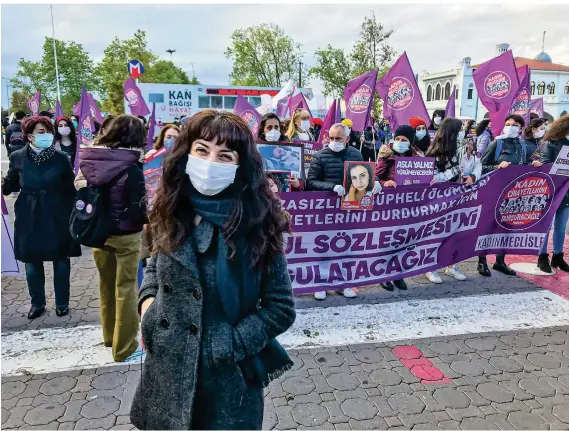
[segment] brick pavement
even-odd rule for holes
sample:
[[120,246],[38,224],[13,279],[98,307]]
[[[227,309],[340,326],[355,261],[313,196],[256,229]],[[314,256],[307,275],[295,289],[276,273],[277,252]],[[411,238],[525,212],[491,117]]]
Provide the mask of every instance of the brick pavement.
[[[289,351],[295,364],[292,370],[266,389],[264,429],[414,429],[534,429],[569,430],[569,326],[561,328],[447,337],[392,343],[345,346],[335,348]],[[140,365],[120,366],[43,375],[26,375],[2,378],[2,429],[134,429],[129,421],[129,408],[140,374]],[[452,380],[444,384],[423,384],[392,353],[392,347],[411,344]]]

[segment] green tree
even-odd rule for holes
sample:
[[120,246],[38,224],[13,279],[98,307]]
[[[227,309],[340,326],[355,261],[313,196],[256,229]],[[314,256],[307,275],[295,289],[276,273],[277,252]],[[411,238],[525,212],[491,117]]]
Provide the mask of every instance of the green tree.
[[29,101],[34,94],[25,90],[15,90],[11,92],[11,101],[10,103],[11,111],[14,112],[21,110],[25,112],[29,112],[30,111],[27,105]]
[[390,38],[393,33],[393,30],[386,31],[383,25],[377,20],[373,11],[370,17],[365,17],[359,34],[360,38],[354,46],[350,55],[352,63],[354,76],[360,75],[374,69],[381,69],[390,64],[395,54],[394,50],[388,43]]
[[310,76],[323,80],[323,92],[325,96],[331,96],[337,98],[343,98],[343,92],[349,81],[353,76],[351,63],[343,50],[328,45],[326,49],[319,49],[315,51],[316,61],[316,65],[309,69]]
[[287,35],[279,26],[271,24],[262,24],[244,29],[235,30],[231,37],[231,44],[225,51],[225,56],[233,61],[233,69],[229,77],[232,85],[258,86],[269,87],[281,87],[290,79],[297,83],[300,74],[301,85],[306,85],[308,76],[307,67],[302,64],[303,54],[301,45]]

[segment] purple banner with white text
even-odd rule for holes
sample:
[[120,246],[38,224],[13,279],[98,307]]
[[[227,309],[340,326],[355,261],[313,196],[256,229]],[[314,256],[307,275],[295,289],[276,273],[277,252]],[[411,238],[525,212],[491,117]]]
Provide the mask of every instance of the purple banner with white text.
[[537,255],[556,211],[569,187],[569,177],[548,174],[550,167],[513,166],[487,175],[471,187],[453,183],[440,183],[429,187],[412,185],[401,189],[383,189],[382,193],[374,196],[374,209],[366,211],[341,211],[341,198],[330,192],[296,192],[279,194],[284,209],[290,213],[293,235],[287,237],[286,252],[293,289],[296,294],[374,285],[379,283],[418,275],[454,264],[478,255],[505,253],[521,255]]

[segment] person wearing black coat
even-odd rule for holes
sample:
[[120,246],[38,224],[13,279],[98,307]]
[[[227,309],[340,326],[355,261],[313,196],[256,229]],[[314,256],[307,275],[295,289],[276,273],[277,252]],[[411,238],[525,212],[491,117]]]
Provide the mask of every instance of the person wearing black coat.
[[[26,144],[23,140],[22,127],[22,121],[25,117],[25,113],[22,111],[17,111],[15,115],[15,119],[13,123],[6,128],[5,139],[5,144],[7,151],[8,156],[13,152],[18,150],[22,148]],[[14,140],[15,141],[11,143],[12,137],[19,138]]]
[[53,261],[56,314],[61,317],[68,313],[70,290],[70,257],[76,257],[81,255],[80,245],[73,240],[69,232],[69,219],[74,203],[75,194],[73,169],[67,155],[55,149],[53,143],[53,127],[48,117],[31,118],[26,124],[24,130],[24,139],[27,143],[26,147],[11,153],[8,173],[2,180],[2,191],[4,195],[19,192],[15,205],[14,249],[16,259],[25,263],[26,275],[31,302],[31,308],[28,314],[28,319],[35,319],[44,313],[46,307],[44,262]]

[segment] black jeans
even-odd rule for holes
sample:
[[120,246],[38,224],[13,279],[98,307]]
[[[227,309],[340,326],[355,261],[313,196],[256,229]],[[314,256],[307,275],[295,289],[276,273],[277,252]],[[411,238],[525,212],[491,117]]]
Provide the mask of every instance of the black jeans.
[[369,162],[367,161],[376,162],[376,153],[374,149],[372,148],[368,148],[364,145],[362,145],[361,151],[364,163],[365,162]]
[[[32,307],[41,308],[45,307],[46,303],[45,288],[45,281],[44,262],[25,263],[27,283]],[[70,287],[70,261],[68,257],[67,259],[58,260],[53,262],[55,302],[57,308],[69,307]]]

